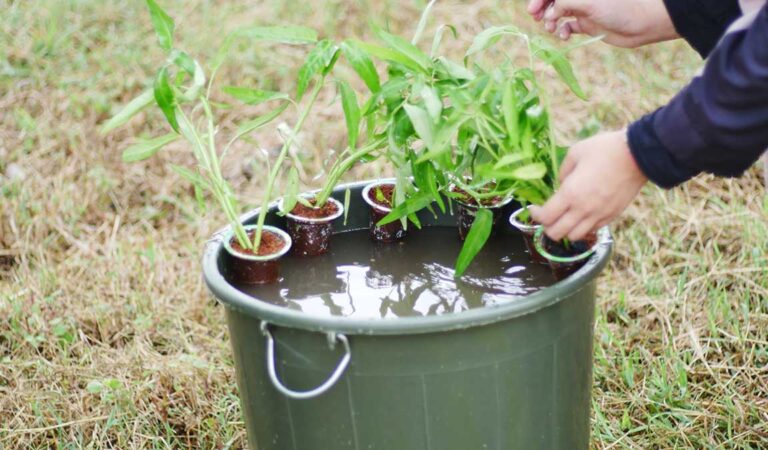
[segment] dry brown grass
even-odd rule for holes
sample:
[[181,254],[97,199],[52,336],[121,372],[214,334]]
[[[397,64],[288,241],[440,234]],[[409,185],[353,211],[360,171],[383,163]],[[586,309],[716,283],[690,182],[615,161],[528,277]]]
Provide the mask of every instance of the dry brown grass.
[[[215,211],[199,215],[187,184],[167,168],[169,162],[188,162],[190,157],[180,145],[147,162],[125,166],[119,152],[135,136],[156,132],[140,118],[112,136],[100,137],[96,128],[110,113],[141,89],[159,56],[141,2],[124,4],[92,0],[27,2],[0,0],[0,303],[0,448],[237,448],[245,445],[226,331],[220,307],[204,292],[198,261],[204,239],[223,222]],[[768,442],[768,201],[755,171],[738,180],[717,180],[706,176],[670,193],[649,186],[616,226],[617,256],[602,281],[597,331],[593,427],[595,448],[766,448]],[[593,99],[580,103],[553,82],[559,131],[568,140],[590,119],[608,128],[620,126],[661,103],[682,86],[700,63],[683,44],[667,44],[635,51],[619,51],[600,44],[576,51],[578,70]],[[413,29],[421,4],[395,0],[380,2],[328,0],[314,2],[169,0],[164,3],[178,21],[178,39],[197,56],[210,57],[223,32],[246,22],[311,24],[333,37],[367,34],[366,17],[388,17],[394,29]],[[254,83],[288,90],[300,54],[281,48],[278,60],[263,50],[242,46],[222,77],[232,83]],[[512,23],[534,30],[519,4],[490,0],[445,2],[436,9],[436,23],[452,22],[467,36],[489,24]],[[302,157],[310,174],[317,170],[327,148],[338,146],[344,136],[339,111],[328,106],[329,92],[304,137]],[[225,170],[249,208],[258,202],[259,176],[249,177],[242,164],[260,160],[255,146],[270,148],[277,140],[265,134],[260,141],[239,145]],[[380,167],[360,169],[351,177],[378,176]],[[466,41],[449,44],[460,50]]]

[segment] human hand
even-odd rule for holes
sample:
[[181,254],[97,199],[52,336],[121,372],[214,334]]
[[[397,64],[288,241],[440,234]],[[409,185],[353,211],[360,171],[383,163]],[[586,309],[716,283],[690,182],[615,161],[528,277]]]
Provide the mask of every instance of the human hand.
[[648,180],[636,164],[626,141],[626,132],[620,131],[600,134],[576,144],[570,149],[562,165],[560,174],[561,186],[552,198],[542,207],[531,207],[532,218],[538,223],[544,226],[546,234],[552,239],[558,241],[566,237],[574,241],[582,239],[588,234],[607,224],[621,214]]
[[619,47],[632,48],[652,43],[679,38],[663,0],[529,0],[528,11],[537,21],[544,20],[545,29],[566,41],[573,34],[586,34],[592,36],[604,35],[606,43]]

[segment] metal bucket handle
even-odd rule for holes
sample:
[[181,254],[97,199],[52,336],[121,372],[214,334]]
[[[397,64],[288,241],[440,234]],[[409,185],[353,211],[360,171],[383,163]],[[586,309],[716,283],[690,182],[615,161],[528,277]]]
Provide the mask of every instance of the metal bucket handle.
[[328,333],[329,342],[332,346],[338,341],[344,346],[345,354],[332,374],[325,382],[316,388],[306,391],[295,391],[288,388],[282,383],[278,377],[276,370],[275,353],[275,341],[269,329],[267,321],[261,321],[261,330],[267,339],[267,368],[270,379],[277,390],[288,397],[295,399],[309,399],[317,397],[321,395],[333,387],[343,374],[350,363],[351,357],[351,351],[348,339],[344,334],[336,333]]

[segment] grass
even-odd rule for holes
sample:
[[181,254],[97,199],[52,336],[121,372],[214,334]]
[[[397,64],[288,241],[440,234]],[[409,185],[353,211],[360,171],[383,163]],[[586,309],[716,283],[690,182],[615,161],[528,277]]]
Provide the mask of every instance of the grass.
[[[158,133],[138,119],[110,137],[99,136],[97,126],[143,87],[153,61],[159,60],[147,16],[140,2],[102,2],[95,0],[42,0],[35,2],[0,0],[0,297],[0,449],[89,448],[237,448],[246,446],[223,313],[202,286],[198,261],[204,240],[224,222],[214,211],[200,216],[188,185],[169,169],[169,163],[188,163],[191,156],[179,145],[146,163],[123,165],[119,154],[135,135]],[[736,448],[755,449],[768,447],[768,201],[756,169],[737,180],[720,180],[703,175],[682,188],[667,192],[649,186],[615,226],[616,256],[601,281],[597,318],[593,410],[593,446],[598,449]],[[570,141],[581,131],[619,127],[662,103],[684,85],[701,64],[683,43],[671,43],[633,51],[616,50],[600,44],[576,51],[577,66],[593,100],[581,103],[554,84],[559,132]],[[203,59],[210,58],[224,31],[246,23],[304,23],[332,36],[367,34],[366,17],[387,17],[393,30],[414,29],[421,3],[401,0],[218,2],[203,0],[168,0],[163,3],[177,19],[178,38]],[[228,82],[291,89],[287,82],[298,61],[297,49],[282,49],[283,60],[267,59],[263,50],[242,45],[221,77]],[[537,26],[526,18],[521,3],[487,0],[464,3],[446,0],[436,8],[437,22],[453,22],[460,30],[474,32],[489,24],[514,23],[532,31]],[[328,105],[328,94],[307,130],[298,156],[312,175],[327,156],[325,150],[343,144],[342,113]],[[272,151],[279,141],[267,133],[260,140],[238,146],[224,169],[249,208],[258,203],[260,147]],[[350,177],[374,177],[382,173],[378,167],[357,169]],[[459,50],[466,42],[451,42]]]

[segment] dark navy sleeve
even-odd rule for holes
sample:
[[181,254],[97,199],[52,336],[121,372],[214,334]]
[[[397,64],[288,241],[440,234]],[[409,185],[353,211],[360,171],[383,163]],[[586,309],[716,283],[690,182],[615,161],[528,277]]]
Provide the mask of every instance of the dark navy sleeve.
[[633,155],[641,169],[650,180],[663,187],[669,188],[681,183],[702,171],[721,176],[738,176],[755,162],[768,147],[768,6],[762,8],[753,24],[746,30],[728,34],[711,54],[701,77],[696,78],[667,105],[631,125],[628,131],[628,142]]
[[737,19],[742,13],[739,5],[738,0],[664,0],[667,9],[677,32],[698,52],[705,58],[712,51],[731,23]]

